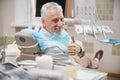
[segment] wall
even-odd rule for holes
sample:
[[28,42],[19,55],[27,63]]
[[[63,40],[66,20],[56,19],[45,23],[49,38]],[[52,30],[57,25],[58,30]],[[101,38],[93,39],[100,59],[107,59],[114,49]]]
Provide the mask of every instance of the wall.
[[10,28],[10,26],[14,21],[14,15],[13,17],[14,13],[14,0],[9,1],[11,0],[2,0],[2,11],[1,9],[2,15],[2,23],[3,31],[3,35],[13,36],[14,31]]
[[15,0],[14,3],[14,15],[15,13],[14,18],[15,20],[13,26],[23,24],[27,24],[29,22],[30,18],[31,15],[29,11],[30,11],[30,0]]
[[[73,35],[74,34],[76,38],[77,39],[78,39],[84,42],[85,43],[84,45],[86,49],[86,55],[90,57],[92,59],[95,54],[96,51],[100,49],[104,50],[104,54],[102,60],[100,61],[100,65],[99,70],[106,72],[115,73],[119,73],[120,75],[120,61],[119,63],[120,59],[120,45],[116,45],[106,44],[101,43],[92,36],[88,36],[87,34],[87,40],[84,39],[84,36],[79,34],[79,35],[72,31],[69,32]],[[114,34],[107,34],[107,38],[120,39],[120,15],[119,16],[120,12],[120,0],[112,0],[114,5],[113,6],[113,18],[112,18],[109,20],[102,20],[102,23],[105,24],[106,24],[113,30]],[[104,37],[100,35],[96,36],[100,39],[104,39]],[[71,27],[70,30],[73,30]],[[81,0],[77,0],[79,1]],[[105,0],[101,0],[103,1]]]
[[9,27],[11,26],[11,25],[14,21],[14,0],[0,0],[0,5],[1,3],[0,8],[1,6],[0,11],[1,9],[0,14],[1,12],[0,17],[1,17],[0,20],[1,20],[0,27],[1,28],[0,31],[1,35],[0,33],[0,45],[3,45],[3,38],[2,40],[3,36],[5,36],[6,34],[7,38],[8,41],[7,41],[9,44],[9,41],[14,39],[14,35],[13,35],[15,32],[14,28]]
[[[1,31],[3,31],[2,22],[2,12],[0,12],[0,29],[1,27],[0,31],[0,35],[1,37],[3,32]],[[0,0],[0,11],[2,11],[2,0]]]
[[3,39],[2,41],[3,36],[5,36],[6,34],[7,38],[7,43],[10,43],[14,41],[14,36],[16,29],[15,30],[15,25],[23,24],[22,25],[29,23],[28,22],[28,17],[31,16],[27,13],[29,12],[28,10],[28,6],[29,6],[27,2],[29,0],[0,0],[0,29],[1,27],[0,32],[0,45],[4,44],[3,43]]
[[[105,51],[105,54],[103,58],[103,62],[101,62],[101,66],[100,69],[108,72],[119,73],[120,73],[120,62],[119,64],[120,58],[120,53],[119,48],[120,50],[120,45],[117,46],[113,45],[107,45],[98,43],[101,45],[98,47],[102,47]],[[112,35],[108,35],[108,38],[119,39],[120,39],[120,25],[119,27],[120,23],[120,15],[119,17],[120,11],[120,7],[119,3],[120,5],[120,0],[114,0],[114,9],[113,20],[111,21],[105,21],[104,24],[108,24],[113,31],[115,33]],[[116,51],[117,52],[113,52],[113,48],[117,48]]]

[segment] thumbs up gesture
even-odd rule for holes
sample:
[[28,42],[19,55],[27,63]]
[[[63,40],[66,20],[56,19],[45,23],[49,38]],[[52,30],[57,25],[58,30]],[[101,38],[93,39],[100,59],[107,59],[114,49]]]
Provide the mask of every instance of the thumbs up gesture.
[[70,55],[74,55],[80,52],[80,47],[75,41],[74,36],[72,36],[71,39],[72,39],[72,43],[69,45],[68,46],[68,52]]

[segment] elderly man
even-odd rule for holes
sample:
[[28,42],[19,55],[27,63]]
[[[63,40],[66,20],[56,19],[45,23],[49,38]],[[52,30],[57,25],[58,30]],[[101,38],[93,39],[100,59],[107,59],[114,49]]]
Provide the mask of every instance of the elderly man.
[[74,38],[71,38],[68,34],[64,29],[63,26],[64,28],[64,19],[62,7],[58,4],[54,2],[51,2],[44,4],[41,9],[41,18],[42,26],[43,24],[41,31],[40,29],[40,33],[46,40],[47,46],[44,46],[45,48],[42,52],[48,55],[51,55],[53,58],[55,66],[56,65],[66,66],[67,65],[74,65],[76,64],[73,59],[72,61],[70,57],[71,55],[80,55],[82,54],[84,50],[82,44],[82,42],[74,40]]

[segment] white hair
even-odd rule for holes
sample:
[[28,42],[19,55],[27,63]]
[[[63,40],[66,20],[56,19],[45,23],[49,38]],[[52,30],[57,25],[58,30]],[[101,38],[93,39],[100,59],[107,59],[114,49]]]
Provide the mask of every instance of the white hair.
[[49,2],[45,4],[44,4],[41,9],[41,17],[45,17],[46,15],[47,10],[50,9],[55,9],[53,10],[61,9],[61,11],[63,11],[61,5],[58,4],[54,2]]

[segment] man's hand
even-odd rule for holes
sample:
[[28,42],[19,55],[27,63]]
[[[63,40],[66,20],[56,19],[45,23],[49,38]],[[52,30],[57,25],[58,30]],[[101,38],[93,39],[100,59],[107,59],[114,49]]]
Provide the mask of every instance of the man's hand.
[[73,36],[72,38],[72,42],[69,46],[68,44],[68,52],[70,55],[74,55],[80,52],[80,50],[81,50],[79,45],[75,43],[75,40]]

